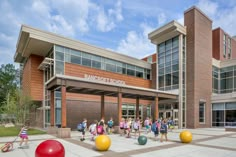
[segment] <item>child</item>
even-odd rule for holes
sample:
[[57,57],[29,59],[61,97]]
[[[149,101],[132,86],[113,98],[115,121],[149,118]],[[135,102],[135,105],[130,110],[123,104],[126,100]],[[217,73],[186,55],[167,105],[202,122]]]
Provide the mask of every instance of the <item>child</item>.
[[85,133],[87,126],[87,119],[84,118],[82,123],[82,127],[83,127],[81,131],[82,132],[82,136],[80,140],[83,141],[85,140]]
[[158,120],[154,121],[153,122],[151,128],[151,129],[154,134],[154,140],[157,141],[157,136],[158,138],[159,133]]
[[104,122],[101,120],[98,125],[97,128],[97,134],[100,135],[104,134]]
[[113,123],[114,123],[112,118],[109,118],[111,119],[107,122],[108,128],[108,134],[110,134],[113,127]]
[[136,134],[138,131],[138,136],[140,136],[140,127],[141,129],[140,124],[139,118],[136,118],[134,123],[133,124],[133,128],[135,132],[135,137],[136,139]]
[[144,122],[144,124],[146,129],[146,133],[147,135],[150,131],[150,121],[148,116]]
[[25,141],[25,146],[28,147],[28,131],[27,133],[28,129],[28,125],[24,125],[21,130],[18,136],[22,139],[21,140],[18,148],[22,148],[23,141],[24,143]]
[[98,121],[96,120],[95,119],[94,123],[92,123],[89,127],[89,131],[92,135],[91,141],[94,141],[95,137],[97,134],[96,128],[97,126]]
[[163,136],[165,136],[165,140],[167,141],[168,140],[167,137],[167,127],[168,129],[167,125],[166,120],[167,119],[162,120],[160,129],[161,137],[160,141],[163,142]]
[[122,118],[119,124],[119,130],[121,137],[123,135],[124,131],[124,126],[125,120],[126,119]]

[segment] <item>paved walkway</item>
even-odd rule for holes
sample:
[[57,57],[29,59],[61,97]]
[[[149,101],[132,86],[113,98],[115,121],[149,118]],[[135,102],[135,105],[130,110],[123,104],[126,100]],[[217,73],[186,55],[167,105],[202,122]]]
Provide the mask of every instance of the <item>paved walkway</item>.
[[[79,141],[81,133],[77,132],[72,132],[72,137],[67,139],[59,139],[51,135],[40,135],[30,136],[29,149],[18,149],[18,141],[14,143],[14,148],[12,151],[4,153],[0,152],[0,157],[34,157],[35,151],[38,145],[45,140],[49,139],[53,139],[57,140],[62,143],[65,148],[66,157],[109,157],[151,157],[155,156],[178,157],[236,157],[236,132],[225,132],[224,129],[208,128],[204,129],[187,129],[193,133],[193,140],[191,143],[187,144],[180,143],[179,134],[182,130],[174,130],[168,133],[168,142],[153,141],[153,133],[145,134],[148,138],[148,141],[146,145],[139,145],[137,141],[134,137],[130,138],[126,138],[117,134],[109,135],[112,141],[109,151],[103,152],[96,151],[94,142],[90,140],[90,136],[87,136],[85,141],[81,142],[80,139]],[[7,142],[14,140],[15,137],[8,137],[6,138],[0,138],[0,146]]]

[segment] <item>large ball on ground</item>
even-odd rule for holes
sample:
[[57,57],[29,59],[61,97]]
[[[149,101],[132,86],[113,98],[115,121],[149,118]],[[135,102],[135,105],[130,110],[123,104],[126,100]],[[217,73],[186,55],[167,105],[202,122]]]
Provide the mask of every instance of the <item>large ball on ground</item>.
[[53,140],[47,140],[43,142],[38,145],[35,152],[35,157],[65,157],[65,151],[64,147],[59,141]]
[[185,130],[181,132],[179,136],[182,143],[190,143],[192,140],[192,133],[190,131],[186,130]]
[[138,143],[141,145],[145,145],[147,142],[147,137],[145,136],[139,136],[138,139]]
[[111,144],[111,140],[109,136],[105,135],[98,135],[100,136],[96,137],[95,142],[96,149],[100,151],[107,151],[109,148]]

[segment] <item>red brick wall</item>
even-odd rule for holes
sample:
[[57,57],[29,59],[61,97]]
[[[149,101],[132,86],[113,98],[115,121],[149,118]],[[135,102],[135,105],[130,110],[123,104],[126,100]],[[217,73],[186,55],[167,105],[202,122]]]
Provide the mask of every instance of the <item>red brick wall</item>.
[[213,53],[212,51],[213,57],[214,58],[218,60],[220,60],[221,50],[222,44],[220,44],[220,28],[218,28],[212,31],[212,45]]
[[[212,82],[212,22],[203,14],[197,9],[193,8],[187,12],[185,12],[184,19],[185,26],[187,26],[187,60],[186,58],[187,63],[186,68],[187,66],[187,77],[186,84],[187,82],[186,95],[186,99],[187,103],[186,106],[187,112],[186,110],[187,115],[186,119],[187,119],[187,128],[210,127],[211,125],[211,104]],[[200,100],[206,100],[205,111],[205,124],[199,124],[199,104]]]
[[232,37],[231,41],[232,51],[231,49],[232,55],[232,59],[236,59],[236,39],[233,39]]
[[152,56],[152,62],[156,62],[157,60],[156,56],[157,57],[156,53],[155,52],[154,54],[148,56],[142,59],[143,60],[147,62],[148,57],[151,56]]

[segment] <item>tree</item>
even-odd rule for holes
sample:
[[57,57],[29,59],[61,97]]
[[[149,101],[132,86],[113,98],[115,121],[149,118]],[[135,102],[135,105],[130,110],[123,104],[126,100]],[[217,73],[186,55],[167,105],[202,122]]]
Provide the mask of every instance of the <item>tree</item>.
[[19,69],[16,69],[14,65],[12,64],[5,64],[7,65],[2,64],[0,68],[0,107],[4,104],[2,103],[6,103],[6,101],[9,97],[14,95],[15,91],[15,90],[19,88]]

